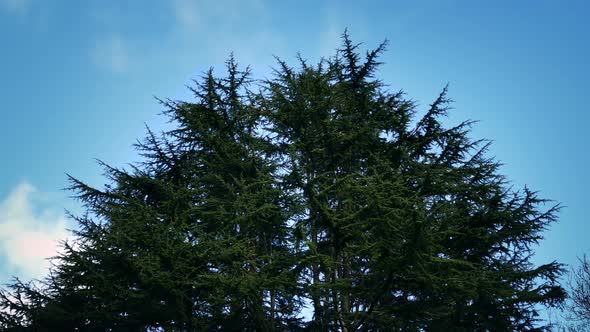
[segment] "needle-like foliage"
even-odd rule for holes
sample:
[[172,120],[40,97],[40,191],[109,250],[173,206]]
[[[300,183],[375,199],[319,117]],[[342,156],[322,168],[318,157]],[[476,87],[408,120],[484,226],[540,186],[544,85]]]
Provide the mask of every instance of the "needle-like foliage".
[[248,70],[241,71],[232,56],[227,62],[227,76],[218,79],[211,70],[194,82],[194,102],[160,100],[176,129],[158,135],[149,130],[137,146],[144,159],[127,171],[103,164],[110,184],[101,190],[70,177],[71,188],[87,209],[87,215],[74,217],[79,224],[74,242],[65,244],[49,276],[37,285],[17,281],[0,293],[0,327],[8,331],[215,331],[275,331],[298,330],[321,331],[538,331],[538,304],[555,305],[563,300],[564,292],[557,282],[562,266],[554,262],[534,267],[530,258],[543,230],[555,220],[559,208],[527,188],[515,192],[500,172],[498,162],[486,155],[487,143],[469,138],[470,120],[448,128],[443,122],[451,104],[446,86],[421,117],[417,106],[401,92],[391,92],[377,79],[384,43],[363,57],[345,32],[341,49],[333,56],[311,66],[300,57],[296,68],[279,59],[273,78],[253,83]]

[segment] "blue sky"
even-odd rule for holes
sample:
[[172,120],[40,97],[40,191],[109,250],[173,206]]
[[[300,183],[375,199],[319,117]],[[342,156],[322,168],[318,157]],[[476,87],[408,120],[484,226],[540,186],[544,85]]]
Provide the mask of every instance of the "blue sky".
[[506,165],[501,169],[516,187],[527,186],[567,206],[560,215],[560,221],[545,233],[546,238],[537,249],[536,262],[557,261],[574,265],[577,256],[590,252],[589,227],[586,219],[587,193],[590,185],[587,148],[590,135],[587,95],[590,73],[589,23],[586,19],[590,6],[586,1],[306,1],[199,1],[195,0],[153,1],[74,1],[0,0],[0,168],[0,282],[7,282],[11,275],[36,278],[44,273],[43,256],[54,251],[53,239],[66,237],[65,227],[75,227],[63,215],[64,208],[79,209],[61,188],[66,187],[66,172],[97,186],[105,183],[94,157],[119,167],[138,159],[131,145],[144,134],[144,122],[156,130],[164,128],[166,120],[157,114],[162,110],[152,97],[191,98],[184,86],[212,65],[221,72],[223,62],[232,50],[240,63],[251,65],[256,78],[269,76],[274,54],[292,63],[297,52],[311,60],[331,55],[340,42],[339,37],[346,27],[354,39],[370,49],[386,38],[391,42],[380,75],[395,90],[402,88],[425,108],[448,81],[455,104],[447,123],[452,124],[465,119],[481,120],[473,129],[473,137],[494,139],[491,153]]

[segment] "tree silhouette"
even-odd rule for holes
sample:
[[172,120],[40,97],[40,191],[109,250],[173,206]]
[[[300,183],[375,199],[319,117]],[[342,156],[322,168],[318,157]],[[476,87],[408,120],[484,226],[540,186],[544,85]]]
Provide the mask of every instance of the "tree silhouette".
[[[562,266],[555,262],[535,267],[531,262],[532,248],[542,237],[541,232],[555,220],[559,208],[530,190],[513,191],[493,158],[485,156],[489,142],[469,139],[470,120],[448,128],[442,122],[451,102],[445,88],[420,118],[416,104],[400,92],[392,92],[378,79],[379,57],[386,47],[385,42],[363,58],[345,31],[341,50],[312,66],[299,56],[299,66],[293,67],[279,59],[273,78],[252,82],[249,69],[241,71],[232,56],[226,63],[227,75],[218,79],[211,69],[191,87],[195,102],[160,100],[176,129],[157,135],[148,128],[146,138],[136,145],[144,159],[126,170],[103,165],[110,184],[99,190],[71,177],[71,187],[88,212],[82,216],[72,216],[80,223],[73,243],[66,243],[50,274],[38,284],[17,281],[0,293],[0,326],[7,331],[67,330],[184,331],[214,330],[265,331],[275,330],[346,331],[472,331],[537,330],[537,304],[554,305],[561,303],[566,295],[557,281]],[[313,315],[308,322],[301,313],[307,302]]]

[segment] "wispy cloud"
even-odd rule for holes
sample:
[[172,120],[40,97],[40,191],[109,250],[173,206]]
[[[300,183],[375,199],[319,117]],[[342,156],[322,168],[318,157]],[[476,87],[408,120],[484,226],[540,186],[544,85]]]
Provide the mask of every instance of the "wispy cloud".
[[340,48],[343,32],[346,27],[340,23],[338,19],[334,17],[327,17],[324,23],[324,29],[320,32],[318,40],[319,41],[318,46],[320,56],[328,57],[333,55],[336,49]]
[[264,3],[258,0],[251,1],[229,0],[219,0],[210,2],[195,0],[175,0],[171,2],[174,15],[178,26],[191,32],[200,28],[207,29],[207,32],[213,32],[239,26],[246,27],[256,25],[266,15],[266,11]]
[[202,8],[197,5],[196,1],[188,0],[177,0],[173,2],[173,8],[175,17],[178,23],[185,28],[192,30],[196,30],[202,22]]
[[30,0],[0,0],[0,8],[15,14],[24,14],[27,10],[28,9],[30,4]]
[[176,41],[183,50],[177,53],[185,57],[189,54],[188,61],[194,62],[196,58],[206,61],[225,60],[230,52],[234,51],[236,57],[240,63],[255,66],[259,65],[263,71],[273,60],[272,55],[278,55],[279,51],[287,46],[282,36],[275,31],[271,25],[272,21],[267,3],[259,0],[244,1],[238,0],[221,0],[211,1],[189,0],[174,0],[169,2],[172,21],[171,30],[171,39]]
[[5,266],[0,266],[0,270],[25,278],[38,278],[42,276],[48,271],[49,263],[48,258],[54,256],[59,248],[59,241],[67,238],[68,234],[66,228],[68,221],[63,213],[59,213],[50,208],[39,209],[35,204],[42,195],[36,188],[27,183],[20,183],[0,204],[0,261]]
[[128,48],[123,39],[119,35],[114,35],[109,38],[98,41],[91,54],[96,64],[100,66],[108,69],[116,73],[121,73],[125,72],[129,69],[130,59]]

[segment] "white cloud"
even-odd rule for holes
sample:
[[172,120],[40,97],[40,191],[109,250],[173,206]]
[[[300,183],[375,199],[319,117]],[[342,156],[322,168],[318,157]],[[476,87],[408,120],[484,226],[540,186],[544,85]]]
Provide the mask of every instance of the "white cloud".
[[48,258],[54,256],[59,249],[59,241],[66,239],[69,233],[66,229],[68,223],[67,219],[63,213],[58,213],[49,208],[35,209],[36,198],[44,195],[28,183],[20,183],[0,204],[0,262],[5,263],[0,268],[4,272],[24,278],[40,278],[48,271],[49,263]]
[[240,23],[258,23],[266,14],[265,6],[263,2],[258,0],[243,1],[237,0],[222,0],[210,1],[188,0],[176,0],[171,2],[177,25],[182,29],[193,32],[199,28],[206,28],[208,33],[215,32],[215,30],[223,30],[230,28],[238,27]]
[[330,57],[335,55],[336,50],[341,47],[342,39],[345,27],[334,17],[330,17],[325,19],[325,28],[320,34],[319,42],[318,47],[320,56],[325,57]]
[[171,56],[179,57],[186,66],[192,68],[197,61],[203,61],[205,64],[222,67],[230,52],[234,52],[235,57],[241,65],[252,65],[258,75],[262,72],[270,74],[268,67],[269,63],[274,63],[273,55],[280,55],[281,51],[289,46],[287,41],[273,29],[271,16],[266,3],[259,0],[221,0],[211,1],[189,0],[175,0],[169,2],[172,23],[170,27],[171,39],[175,44],[170,48],[176,51],[163,54],[168,62]]
[[116,73],[122,73],[127,71],[129,66],[129,55],[127,46],[120,36],[114,35],[107,39],[98,42],[95,47],[92,53],[92,57],[97,65],[104,67]]
[[1,7],[8,11],[12,13],[19,14],[24,14],[27,10],[29,6],[30,2],[29,0],[0,0],[0,7]]
[[202,20],[201,16],[201,8],[198,7],[196,1],[186,0],[176,0],[173,4],[173,8],[176,19],[180,25],[191,30],[197,29]]

